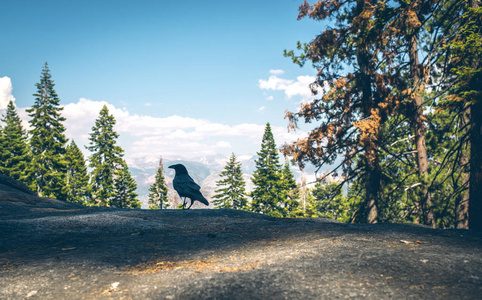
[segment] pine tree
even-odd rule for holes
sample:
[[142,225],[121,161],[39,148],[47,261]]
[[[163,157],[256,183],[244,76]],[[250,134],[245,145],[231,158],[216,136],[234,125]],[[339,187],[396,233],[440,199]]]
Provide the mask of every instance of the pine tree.
[[29,184],[28,177],[28,163],[30,160],[30,155],[27,142],[26,132],[23,128],[19,117],[16,111],[13,101],[8,102],[6,114],[2,120],[5,124],[5,126],[0,134],[0,172],[28,185]]
[[255,160],[256,166],[256,170],[254,171],[252,181],[255,186],[254,190],[251,193],[252,202],[251,203],[251,211],[278,217],[283,217],[283,209],[282,207],[283,201],[281,173],[280,171],[281,167],[276,146],[270,124],[267,122],[264,133],[261,146],[261,150],[257,153],[259,157]]
[[295,180],[288,161],[285,161],[284,167],[281,170],[281,180],[282,198],[283,216],[288,217],[292,217],[296,215],[296,212],[299,205],[300,192]]
[[233,152],[220,176],[224,178],[216,182],[217,189],[216,189],[213,203],[215,208],[225,208],[243,210],[247,209],[246,184],[242,176],[241,163],[236,161],[236,157]]
[[[409,1],[399,0],[389,4],[391,8],[387,8],[388,4],[384,6],[384,10],[388,10],[393,17],[387,24],[387,28],[384,32],[383,36],[386,40],[390,40],[388,50],[394,58],[397,73],[403,79],[392,82],[401,93],[402,112],[408,119],[413,137],[413,145],[418,174],[418,180],[420,184],[415,190],[420,208],[420,221],[429,226],[435,227],[432,199],[432,195],[428,190],[429,167],[428,166],[429,158],[426,145],[426,125],[427,119],[424,112],[423,96],[429,77],[430,61],[425,59],[419,50],[428,44],[421,38],[426,34],[425,30],[426,26],[422,26],[433,13],[434,8],[439,5],[438,1]],[[420,64],[419,56],[424,63]],[[426,40],[431,42],[431,37]]]
[[138,194],[136,193],[137,185],[132,177],[126,162],[123,159],[120,166],[116,169],[114,179],[114,185],[115,191],[111,201],[110,200],[110,205],[119,208],[141,208],[141,203],[137,198]]
[[282,153],[292,157],[302,168],[305,162],[310,162],[318,167],[336,162],[339,155],[344,157],[340,164],[335,167],[334,171],[342,169],[346,179],[363,178],[364,203],[359,210],[360,220],[370,223],[378,222],[378,205],[381,200],[380,193],[384,175],[380,165],[380,152],[383,145],[384,134],[381,129],[396,107],[398,100],[391,91],[394,81],[398,78],[389,64],[390,53],[385,52],[385,40],[382,35],[390,18],[390,11],[384,10],[386,6],[382,1],[327,1],[319,0],[312,6],[306,1],[300,6],[298,19],[308,17],[318,21],[333,20],[334,27],[328,27],[307,44],[297,43],[301,54],[297,55],[292,51],[285,51],[285,56],[291,57],[294,63],[302,65],[309,60],[318,71],[316,81],[310,86],[316,95],[323,88],[323,94],[309,103],[303,104],[297,113],[288,112],[286,116],[290,122],[290,128],[296,128],[300,118],[309,123],[316,121],[317,125],[306,137],[283,147]]
[[151,186],[149,190],[148,199],[148,204],[150,209],[165,209],[169,207],[168,200],[168,195],[167,197],[168,189],[165,180],[163,162],[161,157],[159,161],[159,165],[155,177],[155,181]]
[[74,141],[73,141],[67,146],[66,151],[66,159],[67,165],[66,182],[65,187],[66,189],[67,201],[71,202],[85,205],[90,201],[90,197],[89,176],[87,170],[85,159],[83,154]]
[[104,105],[99,114],[99,116],[96,120],[89,138],[90,141],[87,149],[93,152],[89,159],[89,165],[92,169],[91,173],[92,205],[106,206],[110,205],[112,200],[115,195],[114,179],[114,175],[116,171],[122,163],[123,152],[122,148],[116,145],[116,140],[119,136],[114,130],[114,126],[116,122],[113,115],[109,115],[108,107]]
[[32,157],[31,170],[34,176],[35,180],[34,188],[39,196],[61,199],[66,199],[62,191],[65,180],[66,171],[65,154],[65,147],[67,140],[64,134],[65,128],[62,123],[66,119],[60,115],[63,108],[59,106],[59,99],[54,89],[54,84],[47,64],[46,62],[41,75],[40,83],[36,83],[37,91],[35,94],[35,103],[31,108],[26,110],[31,118],[30,124],[33,129],[30,132],[30,145],[32,153]]

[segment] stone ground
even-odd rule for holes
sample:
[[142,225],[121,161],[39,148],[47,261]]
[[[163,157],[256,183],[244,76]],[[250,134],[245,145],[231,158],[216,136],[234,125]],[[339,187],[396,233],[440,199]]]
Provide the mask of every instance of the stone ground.
[[89,208],[49,199],[39,198],[0,181],[0,299],[283,299],[480,299],[482,292],[482,234],[463,230],[434,230],[422,226],[395,224],[345,224],[326,219],[279,219],[251,213],[229,210],[166,210],[162,211]]

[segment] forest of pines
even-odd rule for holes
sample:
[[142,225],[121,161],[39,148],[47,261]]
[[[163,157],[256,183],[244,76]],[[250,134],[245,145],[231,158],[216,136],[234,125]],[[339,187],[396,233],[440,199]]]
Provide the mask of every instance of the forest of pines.
[[[344,222],[415,222],[438,228],[468,228],[482,231],[482,67],[480,61],[482,54],[482,9],[478,0],[414,1],[331,1],[318,1],[312,5],[305,1],[300,7],[298,19],[309,18],[320,22],[329,21],[330,27],[320,25],[320,33],[307,43],[298,43],[297,50],[285,51],[284,55],[300,66],[310,63],[317,71],[316,81],[310,85],[315,99],[302,104],[298,112],[286,112],[289,130],[296,130],[300,122],[308,123],[312,128],[306,137],[277,148],[269,122],[266,126],[251,178],[254,188],[248,193],[241,164],[233,152],[220,175],[212,204],[216,208],[245,210],[277,217],[328,217]],[[87,149],[91,154],[86,158],[75,142],[66,138],[62,109],[47,63],[42,70],[32,106],[28,109],[30,130],[25,130],[11,100],[0,122],[0,172],[24,183],[39,196],[63,200],[85,205],[125,208],[141,208],[136,184],[124,159],[124,151],[117,143],[116,122],[106,106],[102,108],[91,130]],[[173,207],[168,198],[168,190],[161,157],[148,197],[148,204],[151,209],[165,209]],[[296,164],[302,169],[309,163],[319,170],[327,165],[331,171],[318,177],[316,182],[307,183],[303,177],[297,185],[289,164]],[[280,154],[284,155],[284,164],[280,162]]]

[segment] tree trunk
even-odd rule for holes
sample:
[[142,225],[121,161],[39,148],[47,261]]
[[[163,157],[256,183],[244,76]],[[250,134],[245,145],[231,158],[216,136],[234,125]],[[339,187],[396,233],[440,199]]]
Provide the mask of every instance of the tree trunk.
[[[381,171],[379,163],[379,150],[377,145],[379,133],[374,136],[370,136],[369,140],[365,141],[364,150],[366,179],[365,184],[365,194],[364,213],[366,216],[367,223],[378,223],[378,200],[380,187]],[[358,61],[362,75],[361,74],[362,96],[363,114],[364,118],[369,118],[371,115],[371,110],[373,107],[373,100],[371,96],[371,79],[368,73],[368,51],[361,50],[358,55]]]
[[[468,216],[469,198],[469,191],[463,191],[457,195],[455,206],[455,223],[457,229],[468,229],[469,215]],[[458,164],[461,170],[462,174],[461,178],[462,180],[462,184],[465,184],[469,179],[467,166],[469,162],[468,154],[463,148],[464,145],[461,145],[460,154]],[[468,125],[470,121],[470,108],[467,114],[462,115],[462,121],[459,127],[464,127]],[[460,183],[456,182],[454,188],[457,189],[459,188],[459,184]],[[465,144],[462,140],[461,142]]]
[[[474,105],[471,106],[470,121],[470,150],[471,154],[470,161],[470,171],[469,214],[469,228],[478,231],[482,231],[482,98],[479,96]],[[482,93],[481,89],[482,81],[482,74],[479,74],[473,77],[480,77],[478,78],[472,78],[474,90],[478,90],[479,93]]]
[[[477,91],[475,102],[470,109],[470,146],[471,150],[470,167],[470,176],[469,207],[469,228],[478,231],[482,231],[482,101],[481,97],[482,91],[482,75],[480,70],[472,79],[469,85],[471,89]],[[471,7],[476,9],[479,8],[479,1],[471,0],[470,3]]]
[[[378,223],[378,201],[380,185],[380,179],[379,152],[377,144],[379,134],[377,133],[364,142],[365,161],[366,169],[365,193],[364,213],[367,223]],[[365,41],[357,46],[356,55],[357,53],[357,61],[360,71],[360,79],[359,83],[362,89],[362,101],[363,118],[369,118],[372,114],[372,109],[378,109],[377,104],[372,98],[372,92],[370,70],[370,59],[371,57],[368,46]],[[365,1],[359,0],[357,2],[357,13],[361,14],[366,3]]]
[[425,139],[425,127],[423,113],[423,105],[422,98],[420,94],[420,89],[423,85],[420,74],[420,67],[418,57],[417,37],[415,34],[410,37],[409,44],[410,69],[413,93],[411,117],[411,122],[415,137],[415,144],[419,179],[422,184],[420,194],[423,218],[423,223],[434,228],[435,226],[435,220],[432,207],[433,205],[430,193],[427,189],[428,181],[428,160]]
[[467,229],[469,228],[468,217],[469,197],[469,193],[465,192],[459,194],[456,200],[456,228],[459,229]]
[[[368,166],[367,165],[367,170],[365,204],[365,208],[367,223],[378,223],[378,199],[380,187],[381,172],[379,164],[377,149],[370,149],[368,154],[365,155]],[[371,156],[376,155],[375,160]]]

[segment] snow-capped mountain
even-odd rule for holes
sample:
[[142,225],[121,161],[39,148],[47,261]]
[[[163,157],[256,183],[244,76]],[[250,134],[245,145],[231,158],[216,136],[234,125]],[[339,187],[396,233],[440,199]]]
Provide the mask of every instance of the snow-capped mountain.
[[[174,170],[167,168],[171,165],[181,163],[186,167],[190,175],[201,187],[201,191],[206,198],[211,202],[211,197],[215,194],[216,186],[216,181],[220,180],[219,174],[221,173],[229,158],[221,155],[216,156],[203,157],[196,161],[180,160],[173,160],[163,159],[164,173],[169,190],[168,194],[171,209],[179,204],[179,198],[172,185],[172,181],[175,174]],[[142,203],[142,208],[147,208],[147,201],[150,187],[154,181],[158,166],[158,162],[137,160],[129,163],[129,167],[132,175],[138,186],[137,192]],[[244,161],[239,160],[242,164],[243,176],[246,182],[246,187],[248,192],[252,190],[251,175],[254,169],[254,159],[243,159]],[[205,206],[196,202],[192,208],[204,207]]]

